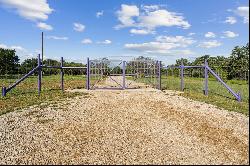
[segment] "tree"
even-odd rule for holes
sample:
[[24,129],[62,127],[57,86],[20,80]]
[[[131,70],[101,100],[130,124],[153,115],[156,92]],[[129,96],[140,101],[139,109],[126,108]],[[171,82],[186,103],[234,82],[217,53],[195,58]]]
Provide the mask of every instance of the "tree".
[[245,77],[245,73],[249,70],[249,43],[247,43],[246,46],[241,47],[237,46],[233,49],[230,57],[229,58],[228,62],[228,66],[230,66],[230,68],[228,68],[228,79],[232,79],[234,78],[241,79]]
[[17,74],[18,72],[19,63],[19,59],[17,55],[15,54],[16,52],[15,50],[0,48],[0,75],[9,74]]
[[38,65],[38,61],[37,58],[32,58],[30,59],[25,59],[24,62],[21,63],[21,67],[20,67],[22,75],[23,74],[28,73],[30,71]]

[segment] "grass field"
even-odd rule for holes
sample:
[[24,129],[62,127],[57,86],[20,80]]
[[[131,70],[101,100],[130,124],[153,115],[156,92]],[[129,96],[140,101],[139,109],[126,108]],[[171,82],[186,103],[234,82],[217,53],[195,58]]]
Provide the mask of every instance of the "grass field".
[[[185,89],[182,95],[186,97],[200,101],[206,102],[231,111],[239,112],[244,114],[249,115],[249,89],[247,81],[232,80],[226,82],[234,91],[241,93],[242,98],[242,102],[238,102],[219,82],[212,78],[209,78],[209,95],[207,96],[203,95],[204,79],[202,78],[187,77],[184,79],[185,85]],[[41,96],[38,96],[37,85],[37,77],[30,77],[21,83],[9,93],[8,92],[7,97],[4,98],[0,97],[0,114],[1,114],[25,107],[42,103],[57,101],[64,98],[73,97],[79,94],[77,93],[70,93],[66,92],[62,93],[60,89],[60,75],[52,75],[50,76],[43,76],[42,83],[42,91]],[[82,75],[78,76],[68,75],[64,75],[64,85],[65,89],[78,89],[85,88],[86,82],[86,78]],[[167,77],[163,76],[162,79],[162,89],[176,90],[180,91],[180,78],[171,76]],[[16,81],[16,79],[0,79],[0,86],[8,86]],[[137,81],[142,82],[149,83],[148,79],[137,79]]]
[[[209,95],[207,96],[203,95],[204,79],[202,78],[186,77],[185,76],[184,81],[185,87],[183,95],[182,93],[181,95],[192,99],[209,103],[228,110],[242,113],[246,115],[249,115],[249,88],[248,83],[247,81],[237,80],[229,80],[225,82],[236,92],[240,92],[242,98],[242,102],[239,102],[235,100],[234,96],[230,93],[228,91],[225,87],[220,84],[217,80],[213,78],[209,78],[208,84],[209,92],[208,90]],[[175,90],[180,91],[180,78],[178,77],[168,76],[169,77],[163,76],[162,79],[162,85],[161,85],[163,90],[167,89],[168,90]],[[149,83],[149,79],[145,78],[144,79],[140,78],[142,79],[137,79],[137,81],[146,83],[148,84]]]
[[[78,93],[72,93],[66,92],[62,93],[60,89],[60,75],[53,75],[49,76],[43,76],[42,83],[42,92],[40,96],[38,95],[37,84],[37,76],[32,76],[22,82],[15,88],[10,91],[5,98],[1,97],[0,98],[0,115],[14,110],[24,108],[33,105],[49,102],[58,101],[61,99],[72,97],[73,97],[80,94]],[[64,85],[65,89],[76,89],[85,88],[86,83],[86,79],[84,75],[77,76],[69,75],[65,75],[64,78]],[[8,87],[9,85],[14,83],[17,79],[0,79],[0,85],[1,87],[6,86]]]

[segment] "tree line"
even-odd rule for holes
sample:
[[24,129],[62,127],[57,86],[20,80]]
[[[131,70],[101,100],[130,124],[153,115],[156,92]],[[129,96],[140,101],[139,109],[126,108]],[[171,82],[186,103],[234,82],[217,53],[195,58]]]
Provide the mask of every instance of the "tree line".
[[[232,79],[244,79],[248,80],[249,74],[249,43],[245,44],[247,45],[241,47],[239,46],[234,47],[229,57],[219,56],[214,57],[209,55],[206,55],[198,57],[193,61],[189,61],[189,60],[184,58],[178,59],[177,59],[175,64],[169,65],[172,66],[180,66],[182,62],[185,66],[195,66],[204,65],[205,60],[207,60],[209,67],[213,70],[220,73],[218,74],[225,79],[231,80]],[[201,72],[201,69],[189,68],[191,69],[185,69],[186,76],[187,75],[191,75],[194,77],[204,76],[204,72]],[[176,75],[180,74],[179,73],[178,69],[174,69],[174,70],[169,69],[168,72],[172,72]]]
[[[205,59],[208,61],[209,67],[216,71],[219,71],[221,76],[222,76],[226,79],[248,79],[249,75],[249,43],[245,44],[247,45],[241,47],[237,46],[233,49],[229,57],[219,56],[213,57],[215,56],[206,55],[198,57],[193,61],[188,61],[190,60],[183,58],[175,60],[177,61],[171,66],[180,66],[182,62],[185,65],[191,66],[204,65]],[[21,64],[19,58],[16,54],[15,50],[0,48],[0,75],[7,75],[24,74],[28,72],[37,66],[37,58],[33,58],[25,59]],[[205,73],[198,69],[192,68],[190,69],[185,69],[185,74],[195,77],[199,77]],[[86,70],[72,69],[68,69],[64,71],[66,75],[67,74],[77,75],[82,74],[86,74]],[[59,61],[51,59],[46,59],[42,63],[51,66],[60,66],[61,64]],[[43,69],[43,75],[59,74],[61,70],[55,69]],[[82,67],[87,65],[82,63],[68,62],[64,62],[64,66],[77,67]],[[144,62],[152,64],[153,60],[147,57],[141,56],[133,60],[139,61],[143,60]],[[171,73],[177,75],[179,74],[179,69],[170,69],[166,70],[162,69],[163,74]],[[109,60],[105,58],[101,63],[96,65],[102,66],[106,66],[107,69],[109,65]],[[133,66],[133,61],[128,62],[128,67]],[[118,65],[116,70],[121,74],[121,69]],[[146,65],[141,62],[138,62],[140,66]],[[98,68],[98,66],[95,67]]]

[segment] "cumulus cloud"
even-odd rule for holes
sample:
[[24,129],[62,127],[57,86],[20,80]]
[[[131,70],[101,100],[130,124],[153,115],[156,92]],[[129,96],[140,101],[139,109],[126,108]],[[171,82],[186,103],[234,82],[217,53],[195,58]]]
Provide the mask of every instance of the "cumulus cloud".
[[7,49],[8,48],[7,45],[3,44],[0,44],[0,48]]
[[23,52],[27,50],[23,48],[24,47],[18,46],[12,45],[14,46],[8,46],[4,44],[0,44],[0,48],[9,49],[13,49],[17,51]]
[[155,34],[155,31],[153,31],[146,29],[131,29],[130,32],[132,34],[141,35],[154,34]]
[[118,19],[121,23],[121,24],[116,26],[116,28],[118,28],[134,26],[135,22],[133,19],[133,17],[139,16],[139,9],[138,7],[134,5],[129,5],[123,4],[122,3],[121,8],[118,12],[117,10]]
[[52,7],[51,9],[50,7],[47,1],[48,0],[0,0],[0,3],[4,5],[7,8],[13,9],[15,10],[17,14],[26,19],[34,21],[40,20],[44,21],[48,19],[49,13],[50,15],[53,11]]
[[240,35],[231,31],[225,31],[223,32],[224,36],[221,37],[223,38],[234,38],[239,36]]
[[208,48],[212,48],[221,46],[222,44],[223,43],[216,41],[218,40],[209,40],[211,41],[206,41],[202,42],[197,46],[199,47]]
[[235,10],[235,12],[236,14],[242,17],[243,17],[244,21],[242,22],[247,23],[249,23],[249,6],[241,6],[239,7]]
[[186,47],[196,42],[196,41],[191,38],[189,38],[182,36],[158,36],[157,38],[156,36],[156,41],[163,43],[174,43],[178,44],[178,46],[182,47]]
[[192,36],[196,34],[197,33],[191,32],[187,34],[189,35],[187,36]]
[[80,42],[83,44],[89,44],[93,43],[91,39],[85,38],[87,39],[84,39]]
[[64,37],[52,36],[47,36],[46,38],[50,39],[59,40],[68,40],[68,37]]
[[83,32],[85,30],[85,26],[83,24],[79,23],[73,23],[73,29],[78,32]]
[[41,29],[41,30],[45,30],[49,31],[53,30],[53,27],[52,26],[42,22],[38,22],[37,25],[37,27]]
[[212,32],[207,32],[205,35],[206,38],[215,38],[217,36]]
[[98,18],[102,16],[103,16],[104,12],[102,11],[96,13],[96,17]]
[[153,11],[156,10],[157,10],[161,7],[158,5],[142,5],[141,8],[147,12]]
[[167,27],[176,26],[181,27],[184,29],[188,29],[191,25],[186,21],[185,21],[183,16],[176,13],[161,9],[162,10],[158,10],[150,12],[149,12],[145,15],[140,16],[139,18],[140,22],[139,21],[139,26],[145,27],[153,29],[157,27],[163,26]]
[[168,27],[175,26],[180,27],[184,29],[188,29],[191,26],[185,19],[182,15],[174,12],[171,12],[165,9],[161,9],[160,6],[154,5],[146,6],[142,6],[141,9],[141,13],[140,10],[137,6],[133,5],[129,5],[121,4],[121,9],[117,11],[118,20],[120,21],[120,24],[115,27],[117,29],[127,27],[134,27],[148,29],[153,30],[158,27]]
[[225,23],[234,24],[237,22],[236,18],[234,17],[227,17],[225,21]]
[[99,44],[111,44],[113,42],[109,40],[106,40],[97,42]]
[[191,38],[187,38],[183,36],[159,36],[155,38],[155,41],[142,43],[132,43],[126,44],[123,46],[127,49],[135,51],[147,53],[166,54],[174,53],[179,52],[179,53],[182,52],[190,55],[191,51],[187,49],[183,50],[175,50],[178,48],[183,48],[188,46],[196,42]]

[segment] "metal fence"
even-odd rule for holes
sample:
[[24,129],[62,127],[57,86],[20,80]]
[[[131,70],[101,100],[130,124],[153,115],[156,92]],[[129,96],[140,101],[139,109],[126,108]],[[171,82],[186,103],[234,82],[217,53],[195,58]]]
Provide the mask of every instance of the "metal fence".
[[[84,88],[88,89],[105,88],[98,84],[108,79],[112,80],[117,86],[111,85],[109,87],[117,87],[121,89],[132,88],[131,84],[134,82],[142,82],[149,85],[154,88],[163,89],[182,90],[180,91],[203,93],[204,95],[215,94],[229,98],[233,98],[239,101],[249,101],[249,71],[242,73],[238,73],[239,78],[228,80],[227,74],[221,68],[210,68],[207,62],[194,66],[185,66],[182,64],[179,66],[162,66],[160,61],[151,60],[147,61],[140,61],[132,60],[128,61],[96,60],[89,60],[88,58],[86,66],[84,62],[78,64],[78,66],[66,66],[67,63],[61,57],[60,61],[46,60],[43,65],[39,55],[37,60],[37,66],[17,67],[15,74],[10,74],[6,70],[6,74],[0,76],[0,85],[2,88],[2,96],[4,96],[8,93],[15,95],[26,93],[36,93],[40,94],[42,90],[46,91],[57,90]],[[135,86],[134,88],[140,88]]]

